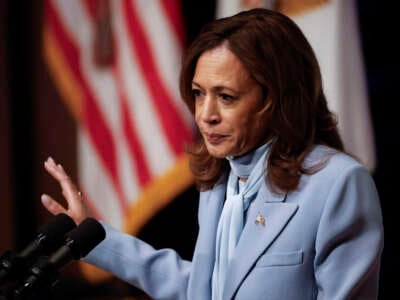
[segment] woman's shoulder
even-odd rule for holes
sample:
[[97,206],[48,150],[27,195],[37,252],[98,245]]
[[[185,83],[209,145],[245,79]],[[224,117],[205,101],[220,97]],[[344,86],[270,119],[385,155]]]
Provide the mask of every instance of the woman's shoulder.
[[[305,161],[306,168],[310,168],[311,172],[304,174],[301,178],[297,192],[302,192],[320,196],[321,197],[335,194],[338,196],[333,198],[341,199],[344,191],[353,191],[353,194],[369,191],[370,197],[376,197],[375,185],[372,177],[368,169],[352,156],[345,153],[326,146],[317,145],[310,152]],[[357,201],[359,200],[356,196],[353,200]],[[313,166],[318,166],[317,168],[313,170]]]
[[304,167],[312,169],[315,165],[318,170],[315,174],[317,176],[326,176],[334,178],[338,176],[343,176],[350,173],[356,173],[360,172],[369,174],[369,172],[363,164],[354,157],[346,153],[332,148],[324,145],[315,145],[308,155],[304,161]]

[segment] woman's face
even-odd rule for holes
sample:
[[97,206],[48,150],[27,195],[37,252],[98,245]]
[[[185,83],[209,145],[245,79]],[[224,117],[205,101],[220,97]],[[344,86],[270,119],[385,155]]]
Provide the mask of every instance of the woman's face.
[[206,145],[208,151],[212,156],[220,158],[228,156],[241,156],[265,142],[266,134],[266,125],[262,121],[262,117],[259,111],[264,107],[264,100],[261,86],[252,78],[241,62],[226,46],[223,45],[205,52],[198,59],[192,83],[192,90],[195,101],[195,119]]

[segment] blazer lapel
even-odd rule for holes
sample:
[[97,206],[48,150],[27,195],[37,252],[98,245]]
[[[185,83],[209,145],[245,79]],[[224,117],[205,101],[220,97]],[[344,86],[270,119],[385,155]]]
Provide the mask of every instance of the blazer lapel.
[[188,294],[190,295],[190,299],[202,300],[207,299],[211,299],[211,281],[215,260],[215,252],[216,234],[219,218],[222,211],[226,190],[226,183],[223,181],[211,190],[200,193],[199,219],[200,227],[192,262],[192,269],[193,271],[190,277],[189,288]]
[[[220,184],[213,189],[205,192],[202,192],[200,196],[200,201],[202,201],[202,205],[200,215],[200,223],[199,234],[196,249],[209,252],[211,248],[213,253],[215,254],[215,246],[216,232],[225,197],[226,189],[226,184]],[[210,243],[214,245],[214,247],[210,247]]]
[[[253,266],[260,255],[262,255],[274,240],[282,231],[291,218],[297,210],[297,204],[283,202],[287,195],[278,195],[271,193],[264,183],[252,205],[251,205],[247,214],[247,220],[235,252],[228,274],[223,293],[223,299],[231,299],[239,286]],[[261,222],[256,222],[257,215],[264,217],[264,224]]]

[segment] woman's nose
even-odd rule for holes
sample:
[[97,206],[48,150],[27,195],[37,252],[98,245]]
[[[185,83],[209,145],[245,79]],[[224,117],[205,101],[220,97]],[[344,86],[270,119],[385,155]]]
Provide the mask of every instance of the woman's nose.
[[202,109],[201,118],[203,122],[211,124],[215,124],[220,122],[221,118],[218,106],[215,99],[210,98],[212,97],[207,97],[204,101]]

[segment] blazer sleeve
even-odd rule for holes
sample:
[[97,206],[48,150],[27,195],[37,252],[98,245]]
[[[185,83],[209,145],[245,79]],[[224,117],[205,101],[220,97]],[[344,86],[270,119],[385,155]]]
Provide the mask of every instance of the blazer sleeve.
[[191,264],[191,262],[181,259],[177,253],[171,249],[156,250],[149,245],[137,238],[119,231],[104,223],[102,224],[106,231],[106,238],[85,257],[84,261],[110,272],[125,281],[141,289],[154,299],[186,299],[186,294]]
[[380,263],[380,259],[383,247],[383,229],[381,211],[378,195],[373,181],[368,171],[360,165],[352,165],[339,175],[332,186],[323,210],[318,228],[315,247],[316,254],[314,264],[316,281],[318,289],[317,299],[377,299]]

